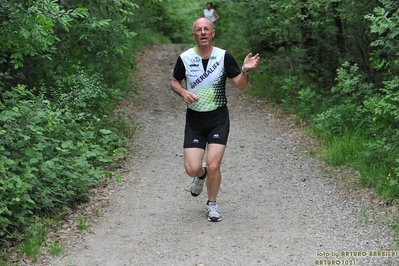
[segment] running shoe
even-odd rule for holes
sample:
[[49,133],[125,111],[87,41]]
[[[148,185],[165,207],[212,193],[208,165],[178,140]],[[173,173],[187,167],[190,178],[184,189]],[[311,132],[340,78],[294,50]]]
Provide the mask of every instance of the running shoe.
[[198,176],[194,177],[193,182],[192,180],[190,191],[192,196],[196,197],[201,194],[205,182],[207,171],[206,172],[206,167],[204,167],[205,171],[205,178],[201,179]]
[[209,222],[218,222],[222,220],[222,217],[218,208],[218,206],[216,202],[209,202],[207,205],[207,218]]

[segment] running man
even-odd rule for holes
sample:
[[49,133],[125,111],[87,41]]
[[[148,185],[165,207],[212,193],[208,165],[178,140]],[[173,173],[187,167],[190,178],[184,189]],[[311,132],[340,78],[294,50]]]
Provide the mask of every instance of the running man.
[[[233,56],[225,50],[213,46],[213,39],[216,33],[212,22],[206,18],[198,18],[193,25],[193,35],[196,41],[196,45],[184,52],[178,57],[171,82],[171,86],[174,92],[182,97],[188,106],[186,117],[184,144],[184,163],[186,172],[193,180],[190,187],[192,196],[196,197],[202,192],[205,179],[208,193],[207,209],[208,221],[219,222],[222,218],[216,201],[221,183],[221,173],[220,168],[228,137],[230,124],[225,91],[226,77],[230,78],[238,89],[244,90],[248,83],[250,70],[257,67],[260,59],[259,54],[253,56],[250,52],[244,60],[242,68],[240,68]],[[203,166],[203,158],[207,149],[206,162]],[[183,80],[186,80],[187,90],[183,86]]]
[[207,4],[206,2],[206,9],[203,10],[202,18],[203,17],[208,18],[210,20],[214,23],[216,21],[220,19],[219,15],[218,14],[213,8],[213,4],[212,2],[208,2]]

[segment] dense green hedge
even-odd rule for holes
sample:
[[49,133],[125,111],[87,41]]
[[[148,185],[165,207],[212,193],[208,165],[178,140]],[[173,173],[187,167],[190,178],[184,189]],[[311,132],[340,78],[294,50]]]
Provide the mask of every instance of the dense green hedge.
[[[338,164],[348,165],[360,171],[362,184],[376,188],[384,197],[390,200],[399,197],[399,80],[397,75],[399,64],[398,50],[399,46],[399,5],[397,1],[381,0],[366,1],[314,0],[291,1],[262,0],[237,3],[223,0],[224,10],[231,11],[237,18],[230,23],[240,22],[234,30],[238,35],[242,34],[247,41],[247,48],[261,53],[264,62],[258,71],[259,75],[253,78],[254,85],[249,92],[271,98],[288,110],[306,118],[313,130],[324,142],[326,149],[324,156],[328,162],[334,161]],[[330,156],[342,158],[336,160]]]
[[123,152],[123,143],[122,139],[104,127],[99,118],[92,114],[67,107],[59,108],[41,95],[35,96],[23,84],[3,93],[3,99],[0,117],[1,126],[0,135],[0,172],[2,176],[0,180],[0,208],[1,216],[0,220],[2,238],[21,226],[34,222],[34,216],[43,212],[52,213],[87,197],[88,191],[104,173],[103,165],[113,161],[113,157]]
[[[21,232],[40,217],[54,214],[88,198],[89,191],[103,175],[109,177],[115,176],[107,166],[122,157],[125,153],[123,133],[118,128],[127,128],[111,114],[115,105],[132,87],[131,78],[135,65],[134,56],[137,51],[150,42],[166,40],[155,27],[151,30],[140,27],[147,23],[145,12],[161,12],[162,8],[158,1],[139,1],[135,3],[125,0],[106,1],[52,0],[23,0],[17,1],[5,0],[0,2],[0,118],[0,239],[0,249],[21,238]],[[146,5],[139,13],[139,4]]]

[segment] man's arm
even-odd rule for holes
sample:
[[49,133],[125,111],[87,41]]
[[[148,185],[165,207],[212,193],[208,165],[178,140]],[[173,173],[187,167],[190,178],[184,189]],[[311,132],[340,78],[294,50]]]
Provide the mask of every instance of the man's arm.
[[244,62],[241,73],[235,77],[231,78],[236,87],[242,90],[244,90],[247,86],[249,79],[249,71],[257,67],[260,59],[259,54],[257,54],[254,56],[252,56],[252,53],[249,53],[244,60]]
[[240,73],[239,75],[231,79],[237,88],[241,90],[245,90],[247,86],[249,79],[249,74]]
[[185,78],[185,67],[183,62],[180,56],[179,56],[176,63],[173,73],[173,76],[171,82],[171,87],[174,92],[183,98],[186,103],[189,104],[193,103],[194,101],[198,101],[198,98],[194,93],[190,92],[183,87],[183,81]]
[[199,99],[196,94],[185,89],[182,84],[182,80],[177,80],[174,76],[171,81],[171,87],[173,91],[177,94],[182,97],[187,104],[190,104],[194,102],[199,100]]

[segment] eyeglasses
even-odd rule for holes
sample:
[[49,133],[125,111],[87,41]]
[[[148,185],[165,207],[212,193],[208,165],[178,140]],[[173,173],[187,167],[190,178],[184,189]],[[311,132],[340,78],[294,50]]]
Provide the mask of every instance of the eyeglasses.
[[205,33],[209,33],[213,30],[211,29],[210,29],[206,27],[204,28],[197,28],[195,31],[196,34],[201,34],[204,30]]

